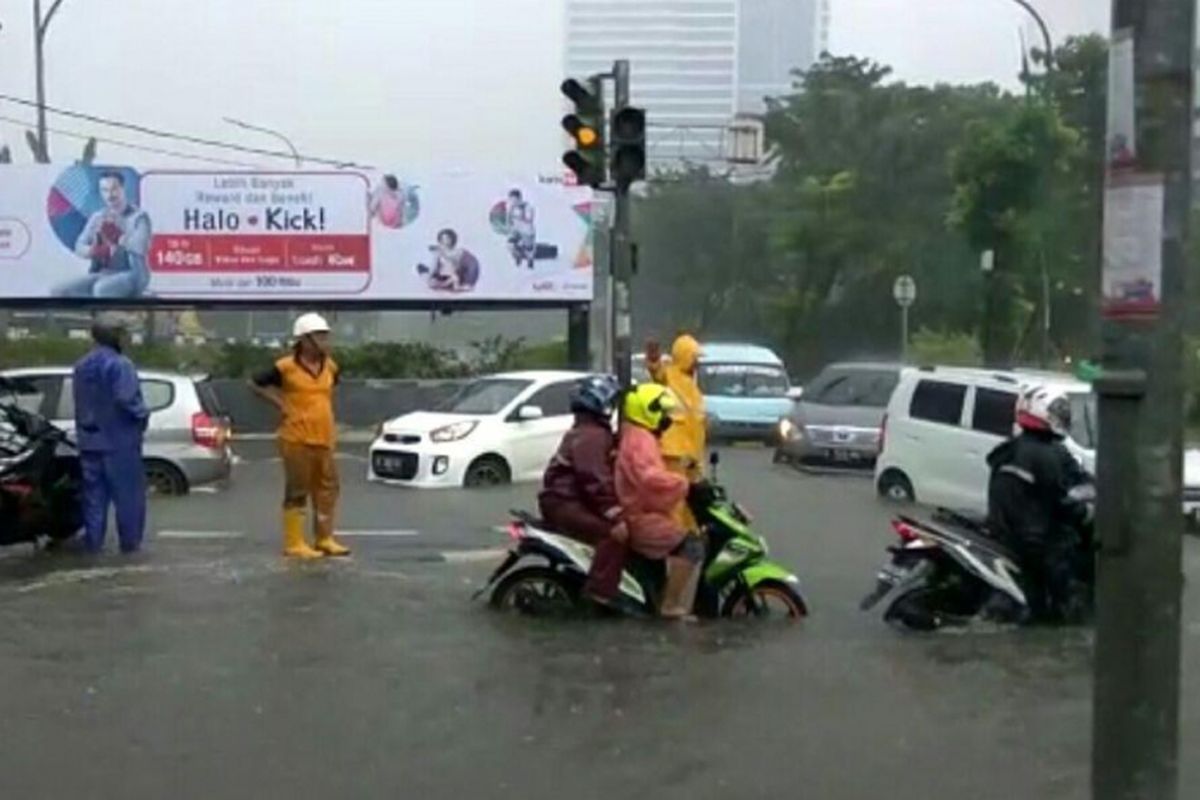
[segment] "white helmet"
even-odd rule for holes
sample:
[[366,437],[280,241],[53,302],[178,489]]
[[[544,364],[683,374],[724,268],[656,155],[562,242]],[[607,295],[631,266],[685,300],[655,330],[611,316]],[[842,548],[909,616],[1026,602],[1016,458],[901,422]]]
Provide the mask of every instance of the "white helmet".
[[315,313],[306,313],[296,319],[293,326],[293,337],[299,339],[305,336],[318,333],[327,333],[332,330],[325,318],[319,314]]
[[1026,388],[1019,397],[1016,408],[1016,421],[1018,426],[1026,430],[1050,432],[1058,436],[1066,436],[1070,430],[1072,419],[1069,396],[1062,390],[1033,385]]

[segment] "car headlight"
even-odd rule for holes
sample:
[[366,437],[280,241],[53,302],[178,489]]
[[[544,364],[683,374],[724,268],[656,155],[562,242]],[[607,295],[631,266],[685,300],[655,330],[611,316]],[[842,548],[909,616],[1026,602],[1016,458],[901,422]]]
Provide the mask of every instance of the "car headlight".
[[780,435],[783,440],[790,440],[802,438],[801,432],[801,428],[794,423],[790,418],[782,418],[779,423],[779,431]]
[[458,441],[464,439],[472,433],[479,424],[475,421],[463,421],[444,426],[431,431],[430,436],[431,441],[435,443],[446,443]]

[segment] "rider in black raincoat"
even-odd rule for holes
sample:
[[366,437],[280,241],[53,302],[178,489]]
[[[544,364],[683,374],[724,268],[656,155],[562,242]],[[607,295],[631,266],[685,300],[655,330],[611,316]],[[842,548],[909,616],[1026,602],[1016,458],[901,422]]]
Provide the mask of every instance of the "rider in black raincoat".
[[988,525],[994,536],[1013,550],[1021,568],[1032,621],[1065,621],[1077,618],[1086,602],[1086,586],[1091,580],[1089,523],[1091,515],[1092,480],[1062,441],[1072,425],[1070,403],[1064,392],[1036,386],[1024,392],[1018,402],[1016,419],[1021,432],[996,448],[987,458],[991,471],[988,498]]

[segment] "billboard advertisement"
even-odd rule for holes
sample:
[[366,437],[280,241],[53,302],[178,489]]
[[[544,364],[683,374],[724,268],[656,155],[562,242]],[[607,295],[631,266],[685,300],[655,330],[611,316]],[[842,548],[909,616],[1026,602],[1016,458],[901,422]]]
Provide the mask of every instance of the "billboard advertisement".
[[115,303],[253,303],[303,301],[439,304],[470,301],[540,303],[587,302],[593,298],[592,203],[590,190],[537,179],[524,180],[463,174],[437,175],[368,174],[346,171],[192,171],[75,164],[0,167],[0,300],[65,304],[78,301]]

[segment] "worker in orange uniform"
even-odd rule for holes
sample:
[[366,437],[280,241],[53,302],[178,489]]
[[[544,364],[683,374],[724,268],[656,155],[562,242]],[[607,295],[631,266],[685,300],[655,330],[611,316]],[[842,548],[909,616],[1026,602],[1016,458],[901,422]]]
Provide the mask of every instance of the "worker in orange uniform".
[[[339,369],[331,355],[330,326],[320,314],[310,313],[297,318],[293,327],[294,351],[254,378],[252,386],[256,394],[280,409],[281,420],[278,437],[285,475],[285,485],[283,509],[284,556],[305,560],[331,556],[346,556],[351,551],[334,539],[335,512],[339,494],[339,479],[334,454],[336,435],[333,407],[333,391],[339,379]],[[315,512],[315,544],[311,547],[304,537],[309,503]]]
[[[684,334],[677,337],[672,346],[670,362],[665,364],[658,341],[650,340],[646,346],[646,367],[652,379],[670,389],[680,405],[673,414],[674,421],[661,438],[661,449],[668,468],[695,483],[703,479],[707,439],[707,422],[703,396],[696,377],[701,349],[699,342],[692,336]],[[676,510],[676,519],[686,530],[698,533],[699,527],[685,500]]]

